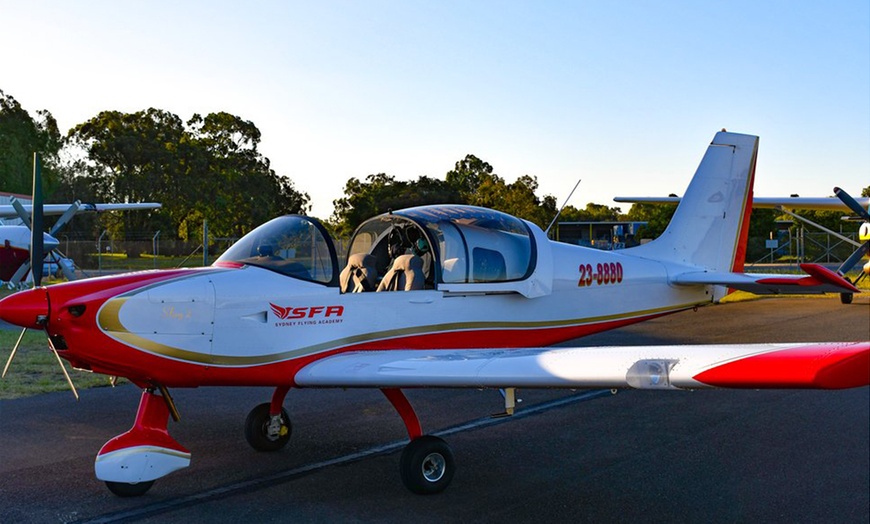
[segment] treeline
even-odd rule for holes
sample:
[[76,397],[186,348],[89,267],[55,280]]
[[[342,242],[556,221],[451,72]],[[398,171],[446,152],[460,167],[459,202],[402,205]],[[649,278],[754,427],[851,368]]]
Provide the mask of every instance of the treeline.
[[[32,151],[41,152],[47,197],[54,202],[93,201],[118,202],[159,201],[164,205],[159,211],[115,213],[77,217],[72,226],[93,236],[106,228],[118,239],[128,232],[161,231],[162,238],[197,238],[206,219],[213,237],[239,237],[265,221],[282,214],[310,212],[310,198],[287,177],[276,173],[258,149],[262,134],[253,122],[225,112],[195,115],[186,121],[169,112],[153,108],[133,113],[104,111],[62,134],[49,110],[36,111],[33,117],[13,97],[0,91],[0,191],[30,194]],[[421,176],[416,180],[402,181],[382,172],[348,180],[326,223],[338,237],[346,237],[365,219],[388,210],[435,203],[463,203],[498,209],[546,227],[558,211],[554,196],[537,197],[538,183],[535,176],[525,175],[508,183],[485,161],[470,154],[456,163],[443,179]],[[630,220],[648,222],[638,238],[654,238],[666,228],[676,206],[634,205],[624,215],[619,208],[590,203],[585,208],[565,207],[560,221]],[[777,212],[769,210],[753,210],[750,235],[762,240],[776,229]],[[840,212],[806,212],[807,217],[830,228],[841,230]],[[851,231],[858,226],[849,224],[841,229]],[[862,194],[870,194],[870,186]]]
[[292,213],[304,213],[310,209],[308,195],[296,189],[292,181],[271,169],[269,160],[258,151],[261,135],[254,123],[224,112],[196,115],[185,121],[169,112],[153,108],[133,113],[106,110],[61,135],[51,112],[41,110],[33,117],[12,97],[0,91],[0,189],[7,192],[31,194],[32,151],[41,152],[46,196],[52,202],[125,202],[158,201],[164,206],[156,212],[107,213],[97,217],[80,214],[71,228],[93,227],[106,229],[121,239],[124,232],[160,230],[165,238],[198,238],[205,218],[214,237],[238,237],[277,215]]

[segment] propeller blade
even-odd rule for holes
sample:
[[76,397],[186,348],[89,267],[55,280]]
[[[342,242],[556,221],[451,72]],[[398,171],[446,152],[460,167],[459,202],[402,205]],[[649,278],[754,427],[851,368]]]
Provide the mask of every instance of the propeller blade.
[[72,260],[68,258],[58,249],[53,249],[52,254],[55,258],[55,260],[62,272],[65,278],[69,281],[76,280],[75,273],[75,267],[69,267],[63,262],[68,261],[72,262]]
[[845,191],[836,186],[833,190],[836,196],[848,207],[859,216],[865,220],[870,220],[870,213]]
[[870,251],[870,241],[867,241],[845,260],[838,270],[839,274],[843,275],[852,269],[862,258],[866,254]]
[[31,227],[31,218],[21,203],[14,197],[11,198],[11,204],[15,210],[19,217],[28,228],[29,230]]
[[22,281],[30,269],[30,261],[25,261],[12,276],[9,281],[10,286],[19,285]]
[[32,205],[31,228],[31,270],[33,278],[34,288],[40,286],[42,278],[44,253],[43,238],[43,197],[42,188],[41,167],[39,153],[34,153],[33,162],[33,186]]
[[50,337],[48,337],[48,333],[46,333],[47,338],[49,347],[52,352],[55,356],[69,386],[77,401],[79,400],[79,395],[64,365],[62,360],[52,342]]
[[81,202],[77,200],[68,208],[49,231],[49,235],[53,236],[75,216],[81,206]]
[[3,370],[2,375],[0,375],[0,378],[5,378],[8,370],[16,354],[27,328],[23,328],[20,334],[16,343],[13,348],[12,352],[11,352]]

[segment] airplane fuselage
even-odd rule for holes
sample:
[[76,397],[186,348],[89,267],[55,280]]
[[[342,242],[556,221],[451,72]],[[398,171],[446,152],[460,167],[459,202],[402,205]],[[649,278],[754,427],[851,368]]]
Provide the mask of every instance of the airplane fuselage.
[[[31,231],[25,226],[0,226],[0,282],[9,282],[21,266],[29,260],[30,256]],[[47,233],[43,233],[44,250],[49,251],[58,247],[59,241]]]
[[236,385],[292,385],[296,370],[316,359],[339,352],[372,349],[480,348],[545,346],[711,302],[711,293],[705,286],[668,286],[667,269],[662,262],[638,258],[627,254],[548,242],[539,247],[550,252],[552,263],[552,291],[531,299],[514,292],[448,291],[432,289],[392,292],[341,293],[339,289],[296,279],[254,266],[205,268],[196,270],[155,271],[86,280],[32,291],[49,295],[50,317],[47,327],[61,354],[76,366],[111,375],[126,376],[143,385],[157,383],[169,386]]

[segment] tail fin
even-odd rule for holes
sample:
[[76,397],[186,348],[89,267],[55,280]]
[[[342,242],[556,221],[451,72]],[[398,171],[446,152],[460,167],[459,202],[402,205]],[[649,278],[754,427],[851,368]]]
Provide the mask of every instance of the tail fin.
[[722,131],[717,133],[705,154],[669,225],[661,236],[649,244],[636,248],[638,255],[690,265],[713,271],[729,271],[742,272],[745,255],[759,137]]

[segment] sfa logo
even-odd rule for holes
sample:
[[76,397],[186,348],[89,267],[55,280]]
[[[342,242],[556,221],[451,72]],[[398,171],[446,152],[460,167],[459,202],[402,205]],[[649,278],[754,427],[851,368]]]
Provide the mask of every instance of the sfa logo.
[[283,320],[296,319],[328,318],[331,317],[342,317],[344,308],[340,305],[326,306],[294,307],[284,307],[271,303],[270,304],[272,311],[277,317]]

